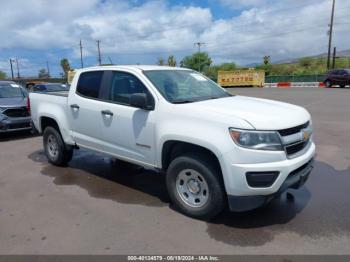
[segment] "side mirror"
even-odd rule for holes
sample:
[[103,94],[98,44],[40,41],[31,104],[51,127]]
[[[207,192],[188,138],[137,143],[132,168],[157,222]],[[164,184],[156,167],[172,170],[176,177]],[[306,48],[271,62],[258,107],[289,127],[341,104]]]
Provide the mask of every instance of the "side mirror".
[[146,94],[142,93],[135,93],[130,96],[130,105],[132,106],[146,110],[153,110],[154,108],[154,104],[149,102],[148,100],[149,100]]

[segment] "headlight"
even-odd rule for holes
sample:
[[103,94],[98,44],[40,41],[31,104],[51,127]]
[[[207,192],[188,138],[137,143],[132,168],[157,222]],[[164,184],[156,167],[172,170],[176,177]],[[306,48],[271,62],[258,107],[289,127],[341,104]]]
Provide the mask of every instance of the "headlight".
[[258,150],[282,151],[283,151],[283,147],[279,136],[277,132],[269,131],[240,130],[238,129],[230,128],[229,130],[232,138],[236,144],[242,147]]

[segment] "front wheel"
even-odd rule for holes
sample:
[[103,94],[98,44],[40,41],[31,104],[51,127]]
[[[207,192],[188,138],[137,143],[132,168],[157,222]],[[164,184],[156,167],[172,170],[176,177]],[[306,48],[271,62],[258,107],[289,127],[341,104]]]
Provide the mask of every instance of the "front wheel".
[[73,150],[71,149],[67,149],[65,144],[60,134],[55,128],[51,127],[47,127],[44,131],[43,136],[43,140],[44,148],[46,156],[48,159],[48,161],[54,165],[61,166],[65,166],[72,158],[73,154]]
[[225,192],[220,171],[215,165],[213,160],[199,153],[191,153],[176,158],[172,161],[167,171],[166,182],[169,195],[175,207],[181,212],[188,216],[200,219],[208,220],[216,216],[224,209],[226,201],[225,198]]

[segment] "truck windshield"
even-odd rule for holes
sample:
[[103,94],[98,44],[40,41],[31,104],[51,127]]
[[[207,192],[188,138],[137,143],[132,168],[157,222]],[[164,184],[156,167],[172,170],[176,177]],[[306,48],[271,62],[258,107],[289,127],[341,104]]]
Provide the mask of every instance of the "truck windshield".
[[18,85],[14,84],[1,84],[0,82],[0,98],[7,98],[22,97],[24,96],[22,92],[20,87]]
[[163,96],[166,100],[174,104],[179,103],[188,103],[212,99],[214,99],[232,96],[222,88],[209,79],[198,73],[194,71],[184,70],[152,70],[143,72]]

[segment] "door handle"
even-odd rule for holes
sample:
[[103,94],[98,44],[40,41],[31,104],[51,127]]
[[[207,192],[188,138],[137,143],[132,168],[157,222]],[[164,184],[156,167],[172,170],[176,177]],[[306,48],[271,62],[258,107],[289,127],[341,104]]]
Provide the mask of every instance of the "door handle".
[[79,105],[75,104],[73,104],[69,106],[73,109],[77,109],[78,110],[80,108]]
[[113,116],[113,112],[112,112],[109,110],[102,110],[101,113],[106,116]]

